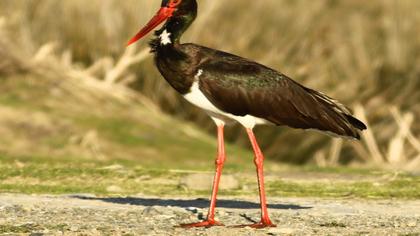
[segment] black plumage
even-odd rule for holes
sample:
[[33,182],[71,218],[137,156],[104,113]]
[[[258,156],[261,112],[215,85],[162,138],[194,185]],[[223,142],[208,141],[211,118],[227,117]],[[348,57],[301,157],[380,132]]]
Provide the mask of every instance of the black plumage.
[[[202,75],[198,77],[200,90],[216,107],[224,112],[238,116],[250,115],[264,119],[276,125],[283,125],[303,129],[315,129],[323,131],[327,131],[340,136],[346,136],[359,139],[360,135],[358,131],[366,129],[365,125],[351,114],[348,109],[335,100],[317,91],[305,87],[279,72],[257,63],[231,54],[193,44],[179,44],[172,47],[164,47],[156,49],[156,63],[163,76],[176,90],[182,94],[188,93],[198,71],[203,70]],[[180,60],[176,65],[172,62]],[[179,60],[173,59],[175,56]]]
[[[163,28],[155,32],[156,38],[151,41],[150,45],[155,56],[155,62],[160,72],[170,85],[182,95],[189,93],[191,87],[195,80],[199,80],[199,87],[201,91],[211,103],[223,112],[237,116],[244,116],[249,115],[264,119],[273,124],[303,129],[315,129],[332,133],[341,136],[360,138],[359,130],[367,129],[365,125],[351,114],[348,109],[335,100],[317,91],[308,88],[294,81],[285,75],[258,63],[235,55],[190,43],[180,44],[180,37],[196,18],[197,6],[195,1],[183,1],[174,16],[167,21]],[[160,37],[163,33],[167,33],[171,43],[163,45]],[[195,77],[200,70],[204,73],[197,78]]]

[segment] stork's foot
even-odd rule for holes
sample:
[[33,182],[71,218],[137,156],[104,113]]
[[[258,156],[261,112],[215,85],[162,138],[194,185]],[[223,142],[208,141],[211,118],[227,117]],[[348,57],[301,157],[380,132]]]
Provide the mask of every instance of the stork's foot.
[[274,225],[270,220],[262,220],[262,221],[258,223],[251,224],[239,225],[233,227],[236,228],[243,228],[248,227],[257,229],[273,227],[276,227],[275,223]]
[[224,226],[223,224],[217,221],[213,220],[204,220],[206,221],[196,223],[186,224],[181,224],[180,227],[183,228],[208,228],[216,226]]

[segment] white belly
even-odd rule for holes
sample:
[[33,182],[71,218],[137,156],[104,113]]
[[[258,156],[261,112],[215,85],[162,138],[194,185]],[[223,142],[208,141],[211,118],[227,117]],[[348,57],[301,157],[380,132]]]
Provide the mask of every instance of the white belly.
[[[204,110],[214,119],[220,119],[226,121],[233,120],[238,122],[246,128],[254,128],[255,125],[260,124],[265,124],[270,123],[263,119],[249,115],[243,116],[236,116],[232,114],[226,113],[222,111],[213,105],[201,91],[199,88],[199,83],[197,79],[193,84],[189,93],[183,96],[185,99],[196,106]],[[198,77],[203,72],[199,72]]]

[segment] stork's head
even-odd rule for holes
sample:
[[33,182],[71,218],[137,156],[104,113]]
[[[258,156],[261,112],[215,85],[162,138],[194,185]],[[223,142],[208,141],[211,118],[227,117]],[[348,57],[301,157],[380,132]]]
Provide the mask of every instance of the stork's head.
[[173,32],[181,34],[192,22],[195,18],[197,13],[197,5],[196,0],[163,0],[160,8],[153,18],[127,43],[130,45],[141,39],[158,26],[162,23],[166,21],[168,22],[167,25],[171,22],[173,22],[172,27],[174,31],[177,30],[180,32]]

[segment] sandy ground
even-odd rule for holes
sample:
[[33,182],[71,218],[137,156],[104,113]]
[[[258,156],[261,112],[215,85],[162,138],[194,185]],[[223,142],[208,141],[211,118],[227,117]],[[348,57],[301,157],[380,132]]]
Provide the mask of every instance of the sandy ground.
[[219,202],[218,219],[229,226],[204,229],[195,229],[187,230],[175,227],[181,223],[187,223],[197,221],[205,216],[208,204],[206,199],[171,198],[169,199],[138,196],[130,198],[102,198],[89,195],[42,196],[4,194],[0,196],[0,235],[136,235],[420,235],[420,201],[383,200],[327,199],[299,198],[269,198],[271,219],[279,226],[275,228],[257,230],[246,228],[232,228],[231,225],[246,224],[259,219],[259,207],[257,199],[236,198],[222,198]]

